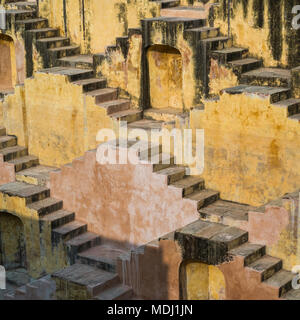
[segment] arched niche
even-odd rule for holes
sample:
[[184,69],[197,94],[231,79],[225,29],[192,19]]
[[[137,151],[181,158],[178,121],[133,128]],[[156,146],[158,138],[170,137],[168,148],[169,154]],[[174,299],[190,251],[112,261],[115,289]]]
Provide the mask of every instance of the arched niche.
[[183,109],[183,101],[182,94],[183,80],[182,57],[180,51],[167,45],[153,45],[147,49],[147,56],[149,72],[150,104],[152,108],[161,109],[173,108],[178,109]]

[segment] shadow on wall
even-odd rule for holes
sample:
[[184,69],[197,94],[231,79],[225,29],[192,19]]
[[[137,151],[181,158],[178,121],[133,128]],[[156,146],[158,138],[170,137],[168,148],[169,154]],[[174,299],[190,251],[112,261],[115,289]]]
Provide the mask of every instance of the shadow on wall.
[[24,226],[22,221],[17,217],[13,215],[4,212],[0,212],[0,265],[3,265],[7,271],[18,268],[27,268],[26,251],[26,243],[25,239]]

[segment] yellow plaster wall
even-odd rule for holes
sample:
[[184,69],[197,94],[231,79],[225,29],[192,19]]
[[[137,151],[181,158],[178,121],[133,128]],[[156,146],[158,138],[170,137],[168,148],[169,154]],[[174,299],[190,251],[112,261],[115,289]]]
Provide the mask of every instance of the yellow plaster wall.
[[2,121],[2,125],[5,127],[8,134],[15,135],[18,137],[18,144],[21,146],[28,146],[27,125],[27,118],[25,106],[25,90],[24,86],[15,86],[15,94],[7,95],[4,100],[0,106]]
[[[85,52],[97,53],[105,51],[105,47],[109,45],[114,45],[116,37],[127,35],[128,28],[140,28],[140,19],[158,16],[160,11],[160,5],[156,2],[145,0],[84,0],[84,20],[82,12],[82,0],[67,0],[66,5],[67,27],[68,35],[74,43],[81,45],[81,49]],[[59,0],[40,0],[40,14],[44,17],[48,18],[51,26],[60,28],[64,33],[63,5],[63,1]]]
[[223,274],[218,267],[204,264],[199,262],[188,262],[185,267],[186,273],[186,280],[187,300],[225,300],[225,280]]
[[[246,18],[244,15],[242,1],[235,1],[235,5],[233,9],[234,14],[231,18],[231,34],[234,40],[234,45],[249,48],[249,52],[252,56],[263,59],[265,67],[287,66],[288,62],[288,51],[287,36],[288,30],[285,29],[284,22],[282,28],[282,37],[284,40],[282,46],[282,54],[281,61],[276,61],[273,56],[270,41],[269,17],[268,16],[269,12],[268,1],[264,1],[264,24],[263,28],[256,28],[254,23],[253,0],[249,0],[247,3],[247,8],[248,12]],[[220,11],[216,16],[214,25],[220,28],[221,34],[228,35],[228,27],[227,16],[224,22],[222,18],[222,13],[223,7],[220,7]],[[281,11],[282,20],[285,21],[284,9],[282,5],[282,13]]]
[[206,101],[204,110],[192,110],[191,115],[191,128],[205,129],[205,166],[203,176],[206,182],[206,187],[221,191],[221,198],[228,200],[255,205],[261,205],[299,188],[300,156],[298,151],[300,147],[300,141],[299,137],[300,131],[299,123],[288,119],[285,109],[271,105],[267,99],[242,95],[230,95],[225,93],[220,97],[220,101]]
[[38,156],[41,164],[59,166],[71,162],[74,158],[82,156],[85,151],[96,148],[97,144],[96,139],[97,132],[102,128],[113,128],[113,123],[110,117],[106,116],[105,110],[94,104],[93,98],[84,95],[80,86],[71,84],[65,76],[37,73],[33,79],[27,79],[25,83],[26,95],[25,101],[27,118],[28,134],[28,143],[29,153]]
[[135,34],[129,38],[129,47],[128,54],[125,58],[120,48],[110,53],[109,59],[105,59],[102,64],[98,66],[97,71],[107,78],[108,84],[109,87],[120,88],[120,96],[127,97],[129,96],[131,100],[131,107],[139,107],[140,92],[141,76],[141,66],[142,44],[142,39],[141,35]]

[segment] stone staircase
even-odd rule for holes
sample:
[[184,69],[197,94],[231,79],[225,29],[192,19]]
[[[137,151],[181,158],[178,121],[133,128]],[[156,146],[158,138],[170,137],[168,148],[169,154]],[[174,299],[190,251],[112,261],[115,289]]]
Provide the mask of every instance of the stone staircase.
[[[206,222],[199,220],[175,232],[175,238],[179,243],[183,251],[183,258],[197,260],[207,264],[216,265],[233,259],[237,257],[243,260],[244,267],[250,278],[255,279],[255,283],[258,291],[261,284],[263,288],[270,288],[277,298],[283,299],[300,300],[300,290],[296,290],[292,289],[292,281],[296,275],[282,268],[282,260],[266,254],[266,246],[248,242],[248,233],[241,229],[219,223],[211,222]],[[234,213],[235,205],[232,210],[228,202],[226,207],[228,212]],[[217,208],[221,208],[219,200]]]
[[56,300],[55,294],[56,290],[56,286],[55,281],[52,280],[50,276],[46,276],[36,280],[35,280],[25,285],[5,294],[4,297],[5,300]]
[[279,108],[287,109],[287,117],[293,120],[300,121],[300,99],[292,98],[292,89],[291,85],[292,81],[292,74],[291,70],[279,68],[263,68],[261,60],[250,58],[247,57],[248,49],[233,47],[220,50],[214,50],[211,54],[212,58],[218,61],[219,64],[231,69],[237,77],[240,85],[235,87],[224,89],[224,91],[230,94],[249,94],[265,97],[269,97],[271,104]]
[[[67,242],[68,248],[71,255],[71,263],[76,263],[63,270],[54,273],[52,277],[56,280],[58,291],[58,296],[62,299],[98,299],[102,300],[109,299],[128,299],[133,297],[132,288],[122,283],[117,272],[117,261],[120,257],[128,254],[128,252],[111,243],[93,246],[85,250],[78,250],[76,238]],[[187,176],[185,167],[175,165],[173,156],[162,153],[162,147],[159,145],[148,144],[141,141],[138,143],[128,141],[128,148],[139,158],[139,164],[152,165],[153,174],[162,175],[166,184],[171,188],[177,189],[182,195],[182,197],[190,200],[199,208],[203,207],[213,202],[219,198],[219,193],[215,191],[205,189],[203,178]],[[119,141],[110,141],[102,145],[114,146],[126,152],[129,152]],[[72,289],[74,286],[79,287],[76,291]],[[69,291],[64,288],[71,288]],[[89,274],[93,275],[92,279]]]
[[6,182],[14,181],[15,179],[18,181],[29,181],[34,184],[40,184],[46,186],[49,180],[49,173],[57,168],[39,165],[39,159],[35,156],[29,155],[27,147],[17,146],[17,138],[14,136],[6,134],[6,129],[0,126],[0,163],[2,162],[4,166],[9,167],[11,172],[10,177],[3,177],[0,181],[4,178],[8,178]]
[[275,258],[266,254],[266,247],[259,245],[250,243],[246,243],[231,250],[229,254],[233,256],[240,256],[244,261],[244,267],[258,278],[259,278],[264,285],[271,287],[277,292],[278,298],[286,300],[300,300],[300,290],[294,290],[292,287],[292,281],[296,275],[291,272],[282,269],[282,259]]

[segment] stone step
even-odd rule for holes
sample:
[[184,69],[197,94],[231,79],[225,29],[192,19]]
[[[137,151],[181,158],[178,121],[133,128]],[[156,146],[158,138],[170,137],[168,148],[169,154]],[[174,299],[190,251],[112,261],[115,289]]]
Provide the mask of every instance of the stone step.
[[51,48],[47,51],[49,56],[50,62],[50,66],[54,66],[58,63],[57,60],[64,57],[68,56],[72,56],[80,54],[80,47],[75,45],[70,45],[68,46],[56,48]]
[[25,156],[8,161],[7,163],[13,164],[15,168],[15,172],[19,172],[19,171],[23,170],[39,165],[39,160],[37,157],[30,155],[26,156]]
[[52,230],[52,238],[54,243],[57,243],[61,241],[67,241],[73,238],[86,232],[87,232],[87,224],[80,222],[75,220]]
[[235,60],[228,62],[229,66],[233,69],[234,73],[238,75],[239,77],[242,73],[246,73],[247,72],[261,67],[262,63],[262,60],[260,60],[252,58],[243,58],[245,59]]
[[[119,276],[115,273],[108,272],[89,265],[77,263],[73,265],[62,270],[56,272],[51,275],[54,280],[58,279],[60,283],[64,283],[63,285],[66,290],[70,290],[69,288],[73,286],[66,285],[69,283],[78,285],[85,288],[87,295],[91,298],[99,294],[108,288],[114,286],[120,282]],[[65,295],[68,296],[72,295],[72,292],[64,292]],[[58,286],[57,285],[57,290],[63,289]]]
[[92,69],[93,67],[93,57],[92,55],[88,55],[80,54],[81,55],[77,55],[65,57],[59,59],[58,62],[59,65],[64,67],[79,68],[83,68],[87,69],[88,68]]
[[3,157],[3,161],[8,161],[21,157],[27,156],[28,154],[28,149],[24,147],[16,146],[12,146],[14,147],[3,148],[5,149],[0,149],[0,158],[1,156]]
[[162,129],[164,123],[163,121],[151,120],[147,119],[143,119],[138,121],[133,122],[128,125],[128,129],[142,129],[148,131],[154,130],[159,131]]
[[198,210],[213,203],[218,200],[219,200],[220,196],[220,193],[217,191],[212,190],[208,189],[204,189],[204,190],[197,191],[185,197],[186,198],[197,202],[197,206]]
[[271,277],[277,272],[282,269],[282,260],[275,258],[271,256],[266,255],[261,258],[255,261],[247,267],[260,274],[261,278],[261,281],[265,281]]
[[27,9],[29,8],[34,9],[38,8],[37,7],[37,2],[35,1],[17,1],[7,2],[6,0],[5,6],[9,8]]
[[85,79],[77,81],[72,82],[72,84],[82,86],[82,88],[83,92],[87,92],[105,88],[107,85],[107,80],[104,78],[91,78],[89,79]]
[[262,86],[257,86],[239,85],[239,86],[228,88],[223,90],[223,92],[227,92],[226,93],[235,95],[236,94],[243,94],[251,96],[256,96],[260,98],[267,99],[269,100],[271,104],[284,100],[286,100],[290,98],[291,93],[289,89],[285,88],[278,87],[278,88]]
[[248,242],[248,233],[245,231],[234,227],[230,227],[217,223],[206,222],[198,220],[182,228],[175,231],[175,238],[182,249],[182,253],[183,259],[190,259],[197,260],[203,263],[216,265],[228,260],[228,252],[234,248]]
[[180,0],[149,0],[152,1],[159,2],[161,4],[161,8],[163,9],[168,8],[176,7],[180,4]]
[[114,245],[106,244],[95,246],[89,249],[78,254],[78,261],[83,264],[89,265],[107,271],[112,272],[116,272],[117,258],[127,252],[119,248]]
[[130,100],[126,99],[116,99],[118,100],[114,100],[97,104],[99,106],[102,108],[106,109],[106,111],[107,115],[111,115],[110,114],[122,111],[127,110],[130,108]]
[[200,177],[196,176],[187,176],[182,179],[170,184],[171,186],[182,190],[182,196],[184,197],[189,195],[200,190],[203,190],[204,188],[204,179]]
[[26,286],[21,286],[23,287],[18,288],[15,290],[15,294],[14,295],[16,300],[25,300],[26,298]]
[[166,182],[168,185],[174,183],[179,180],[183,179],[186,173],[186,169],[185,167],[177,166],[171,166],[171,167],[158,171],[155,173],[165,176]]
[[282,296],[282,299],[287,300],[300,300],[300,290],[292,289]]
[[130,123],[141,120],[143,117],[143,111],[138,109],[129,109],[118,112],[112,113],[111,112],[110,117],[118,121],[125,121],[128,123]]
[[3,149],[10,147],[16,146],[17,144],[17,138],[14,136],[0,136],[0,150]]
[[156,108],[152,108],[148,109],[144,109],[144,119],[160,121],[169,122],[179,120],[184,120],[189,116],[188,113],[184,113],[181,109],[171,108],[164,108],[160,109]]
[[216,50],[211,53],[211,57],[216,60],[221,64],[226,64],[231,61],[236,60],[238,60],[246,58],[248,53],[248,49],[244,48],[232,47],[231,48],[227,48],[220,50]]
[[148,141],[132,141],[123,139],[120,139],[116,140],[112,140],[107,142],[108,145],[118,148],[122,151],[123,150],[130,149],[139,159],[143,159],[146,161],[150,161],[146,159],[148,159],[153,156],[157,154],[162,153],[162,145],[158,144],[155,144]]
[[246,243],[242,245],[233,249],[229,252],[230,255],[235,256],[242,256],[244,259],[244,266],[248,266],[255,261],[265,256],[266,252],[266,247],[263,245],[254,244],[250,243]]
[[127,300],[132,298],[133,296],[133,291],[131,287],[125,285],[119,284],[105,290],[93,298],[93,299],[98,300]]
[[92,78],[94,74],[94,73],[92,69],[79,69],[73,68],[57,67],[53,67],[51,68],[43,69],[37,72],[42,73],[47,73],[59,75],[67,76],[68,80],[73,83],[84,79],[85,80],[88,78]]
[[178,6],[173,8],[168,8],[162,9],[160,13],[162,17],[172,17],[185,18],[202,19],[206,19],[207,17],[207,13],[204,8],[200,7],[199,7]]
[[39,216],[43,216],[62,209],[63,205],[63,202],[64,201],[53,198],[49,197],[49,198],[44,199],[33,203],[27,206],[29,207],[29,208],[38,212]]
[[96,246],[100,244],[101,241],[99,235],[96,234],[91,232],[86,232],[69,240],[65,243],[67,248],[67,253],[69,258],[70,264],[74,264],[78,253],[82,252]]
[[141,155],[140,158],[140,163],[145,164],[151,164],[153,172],[157,172],[170,167],[171,165],[172,167],[175,163],[175,157],[167,153],[155,153],[154,155],[152,151],[151,155],[149,152],[148,157],[145,155]]
[[293,273],[285,270],[281,270],[275,273],[275,274],[265,281],[263,282],[266,284],[273,287],[278,288],[279,292],[279,297],[281,297],[286,293],[291,290],[292,290],[292,281],[295,276]]
[[207,50],[212,51],[216,50],[220,50],[232,47],[232,39],[222,36],[217,36],[219,37],[214,37],[201,40],[201,43],[205,46]]
[[295,114],[295,115],[289,117],[289,119],[299,122],[300,122],[300,112],[299,114]]
[[188,29],[184,32],[191,33],[195,40],[202,40],[210,38],[215,38],[219,36],[220,32],[220,31],[219,27],[202,27],[198,28]]
[[21,20],[32,19],[37,18],[37,14],[36,10],[28,9],[7,9],[6,12],[8,21],[9,20],[12,18],[8,16],[13,16],[15,21]]
[[287,116],[291,116],[296,115],[299,113],[300,113],[300,99],[297,99],[292,98],[285,100],[274,103],[273,105],[277,107],[286,109],[287,113]]
[[5,136],[6,134],[6,128],[2,127],[0,127],[0,136]]
[[19,171],[16,175],[16,180],[18,181],[25,182],[31,184],[44,186],[48,186],[50,182],[50,173],[59,170],[55,167],[52,167],[40,165],[32,167],[31,168]]
[[277,68],[258,68],[260,69],[253,70],[242,74],[241,76],[240,83],[252,85],[258,85],[274,87],[290,87],[291,85],[291,79],[292,79],[290,70]]
[[18,20],[17,19],[16,24],[19,28],[21,27],[25,29],[27,32],[27,30],[36,29],[47,28],[48,26],[48,20],[43,18],[36,18],[32,19]]
[[50,197],[50,191],[48,188],[40,186],[36,186],[20,182],[15,182],[11,183],[0,186],[0,192],[1,192],[10,196],[16,197],[25,198],[26,202],[27,206],[28,205],[34,202],[42,200],[46,198]]
[[99,89],[87,92],[86,95],[91,96],[95,98],[95,103],[98,104],[110,101],[113,101],[118,99],[118,89],[110,88],[101,88],[103,89]]
[[50,38],[46,38],[38,39],[37,43],[46,47],[44,48],[50,49],[54,48],[58,48],[65,47],[70,45],[70,39],[66,37],[48,37]]
[[49,223],[51,224],[51,228],[54,229],[74,221],[75,217],[75,213],[73,212],[68,211],[64,210],[59,210],[52,213],[50,213],[40,218],[40,221],[45,223]]
[[59,33],[59,29],[49,28],[41,28],[39,29],[27,30],[26,32],[31,34],[34,35],[35,39],[39,39],[48,38],[58,37],[60,32]]
[[199,211],[201,219],[202,219],[214,222],[218,222],[222,223],[226,225],[230,225],[234,226],[236,222],[248,222],[248,212],[257,208],[246,205],[234,203],[232,202],[219,200],[212,204],[204,208]]

